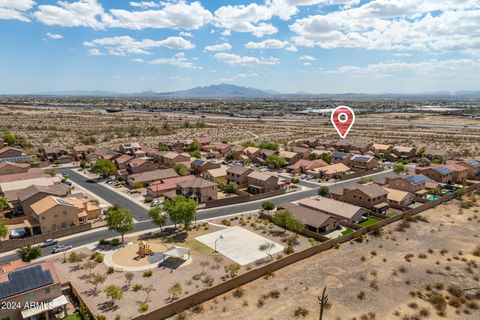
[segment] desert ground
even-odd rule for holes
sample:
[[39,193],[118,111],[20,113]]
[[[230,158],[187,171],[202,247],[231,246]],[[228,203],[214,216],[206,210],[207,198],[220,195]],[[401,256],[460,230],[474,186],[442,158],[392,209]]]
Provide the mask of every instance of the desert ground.
[[390,319],[412,320],[419,319],[480,319],[480,216],[478,198],[461,201],[456,200],[425,212],[412,221],[398,222],[385,228],[380,236],[369,236],[362,243],[354,241],[344,244],[337,250],[333,249],[281,269],[268,278],[262,278],[207,302],[193,311],[189,311],[171,318],[200,320],[217,318],[232,319],[318,319],[319,313],[318,296],[326,285],[328,300],[323,319],[347,320]]
[[[8,130],[25,137],[34,146],[49,146],[62,144],[68,147],[83,143],[90,143],[105,147],[115,147],[126,141],[139,142],[146,146],[156,147],[160,141],[172,139],[191,139],[204,135],[210,137],[213,142],[227,141],[233,143],[238,143],[248,140],[274,140],[281,143],[285,143],[312,136],[319,136],[330,139],[337,139],[337,134],[329,123],[317,123],[322,118],[316,115],[311,117],[292,115],[270,119],[251,119],[231,118],[227,116],[203,115],[205,117],[183,113],[155,113],[131,111],[113,114],[108,114],[99,109],[90,109],[82,110],[62,108],[26,108],[0,107],[0,122],[3,130]],[[349,139],[401,145],[426,146],[436,149],[449,151],[451,157],[480,155],[480,129],[468,127],[474,125],[480,125],[480,120],[456,116],[448,116],[418,113],[414,114],[391,113],[387,114],[359,115],[357,123],[349,134]],[[36,154],[35,147],[29,151]],[[452,124],[458,127],[444,127]]]

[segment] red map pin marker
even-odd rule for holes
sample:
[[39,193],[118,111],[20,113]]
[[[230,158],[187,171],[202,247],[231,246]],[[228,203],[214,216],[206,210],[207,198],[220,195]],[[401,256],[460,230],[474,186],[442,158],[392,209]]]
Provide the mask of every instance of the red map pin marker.
[[352,127],[355,121],[355,115],[353,111],[350,107],[346,106],[339,106],[332,111],[331,116],[331,121],[341,138],[344,139],[347,135]]

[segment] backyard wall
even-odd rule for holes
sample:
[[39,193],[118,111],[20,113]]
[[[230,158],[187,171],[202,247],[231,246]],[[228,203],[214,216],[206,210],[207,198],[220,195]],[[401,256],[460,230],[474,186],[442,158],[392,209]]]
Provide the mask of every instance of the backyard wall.
[[54,232],[47,233],[23,239],[7,240],[0,242],[0,252],[4,252],[17,249],[29,245],[33,245],[44,241],[48,239],[54,239],[90,230],[92,227],[91,223],[87,223],[76,226],[58,230]]
[[273,191],[256,195],[247,194],[221,199],[209,201],[205,203],[205,208],[210,208],[228,205],[253,201],[276,196],[281,195],[286,193],[286,189],[281,189]]

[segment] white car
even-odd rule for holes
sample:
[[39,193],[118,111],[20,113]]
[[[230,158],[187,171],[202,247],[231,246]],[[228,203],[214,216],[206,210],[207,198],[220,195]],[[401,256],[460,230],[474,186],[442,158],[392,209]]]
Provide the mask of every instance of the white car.
[[163,203],[163,201],[161,200],[155,200],[150,203],[150,207],[154,207],[158,205],[162,205]]

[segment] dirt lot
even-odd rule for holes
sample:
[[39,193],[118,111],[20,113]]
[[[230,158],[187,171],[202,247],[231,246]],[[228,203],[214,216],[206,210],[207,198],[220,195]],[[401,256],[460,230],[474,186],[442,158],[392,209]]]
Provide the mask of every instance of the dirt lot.
[[[473,255],[476,246],[480,244],[480,207],[476,204],[469,209],[460,207],[461,203],[457,200],[422,213],[421,219],[407,223],[398,222],[385,228],[379,237],[370,236],[361,243],[353,241],[342,245],[338,250],[330,250],[275,272],[273,277],[260,279],[203,304],[203,312],[188,311],[185,318],[198,320],[219,318],[230,319],[318,319],[319,306],[317,298],[324,286],[327,286],[328,303],[324,319],[346,320],[391,319],[411,320],[418,319],[480,319],[480,257]],[[399,226],[405,227],[399,232]]]
[[[206,135],[216,142],[224,141],[238,143],[248,140],[274,140],[283,143],[312,136],[319,136],[330,139],[338,139],[335,129],[328,122],[319,124],[313,121],[305,121],[305,116],[289,116],[287,120],[281,118],[248,120],[223,116],[207,115],[203,118],[182,113],[165,113],[129,112],[113,114],[107,114],[99,109],[81,110],[61,108],[37,109],[23,109],[7,107],[0,107],[0,123],[6,124],[3,129],[22,135],[35,147],[42,147],[62,144],[68,147],[82,143],[91,143],[103,147],[117,148],[120,143],[129,142],[139,142],[146,146],[157,146],[160,141],[168,139],[193,139],[199,136]],[[480,130],[467,126],[480,124],[480,120],[451,116],[442,116],[427,114],[401,114],[391,113],[379,115],[361,115],[349,135],[349,139],[420,147],[425,146],[435,149],[448,150],[451,156],[471,156],[480,155]],[[312,116],[307,119],[318,120],[319,116]],[[36,148],[32,148],[29,152],[36,153]],[[425,124],[433,125],[429,127],[421,126]],[[452,124],[458,127],[448,127]]]

